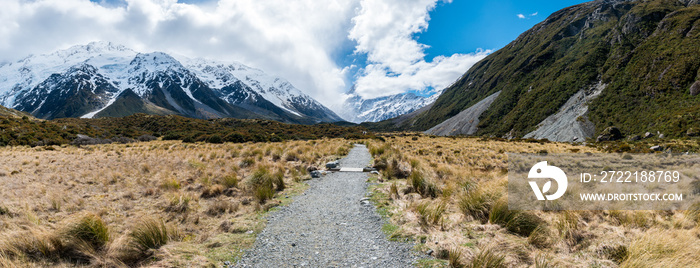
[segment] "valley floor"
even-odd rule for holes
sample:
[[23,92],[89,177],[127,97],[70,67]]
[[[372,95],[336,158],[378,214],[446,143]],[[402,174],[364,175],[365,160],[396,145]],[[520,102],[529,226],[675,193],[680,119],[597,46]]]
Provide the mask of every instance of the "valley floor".
[[[511,141],[492,139],[440,137],[410,134],[390,134],[370,140],[327,139],[268,143],[215,144],[160,141],[75,147],[71,146],[0,147],[0,267],[148,266],[161,267],[264,266],[271,263],[290,265],[329,266],[406,266],[412,263],[420,267],[700,267],[700,213],[696,211],[508,211],[506,202],[507,153],[580,153],[648,148],[648,143],[602,143],[593,147],[533,140]],[[361,167],[370,162],[379,170],[379,175],[338,172],[310,181],[309,170],[347,155],[341,162],[345,167]],[[525,219],[517,224],[537,227],[526,232],[500,220],[505,215]],[[664,147],[686,150],[696,141],[666,141]],[[360,146],[350,149],[358,142],[365,143],[370,154]],[[370,193],[369,201],[362,199]]]

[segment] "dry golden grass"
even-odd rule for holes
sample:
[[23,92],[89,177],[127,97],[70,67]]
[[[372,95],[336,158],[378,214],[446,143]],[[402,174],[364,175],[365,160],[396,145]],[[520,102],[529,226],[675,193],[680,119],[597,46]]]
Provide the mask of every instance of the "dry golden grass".
[[[80,148],[70,146],[56,147],[52,150],[24,147],[10,147],[0,148],[0,239],[0,266],[7,267],[141,266],[182,267],[219,265],[224,261],[233,261],[241,255],[241,250],[251,245],[256,235],[264,226],[263,214],[270,208],[288,202],[289,196],[305,189],[302,181],[309,177],[306,170],[307,166],[319,166],[348,152],[352,144],[342,139],[328,139],[315,141],[290,141],[278,143],[214,144],[185,144],[178,142],[157,141],[144,143],[87,146]],[[255,200],[250,181],[257,169],[268,172],[274,186],[270,199],[263,203]]]
[[380,184],[373,191],[375,200],[390,222],[384,229],[391,238],[412,238],[419,242],[417,249],[424,251],[432,249],[436,257],[445,259],[453,267],[696,267],[700,267],[700,259],[697,255],[700,240],[697,211],[601,211],[523,212],[508,211],[505,202],[507,186],[507,153],[572,153],[599,152],[596,148],[559,143],[468,138],[434,137],[408,134],[387,137],[385,142],[373,140],[367,142],[374,157],[375,166],[383,170],[377,179]]

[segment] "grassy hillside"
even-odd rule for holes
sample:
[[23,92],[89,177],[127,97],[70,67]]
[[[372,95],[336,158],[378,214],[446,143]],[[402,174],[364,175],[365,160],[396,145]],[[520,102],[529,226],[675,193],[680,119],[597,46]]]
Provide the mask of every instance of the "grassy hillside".
[[609,125],[618,126],[624,134],[636,134],[648,131],[660,131],[672,136],[681,136],[690,128],[700,126],[699,113],[700,97],[690,95],[690,88],[696,81],[700,81],[700,14],[700,5],[687,6],[679,1],[661,0],[657,1],[595,1],[571,7],[557,12],[520,36],[513,42],[479,62],[443,94],[429,110],[401,123],[390,120],[369,126],[373,128],[425,130],[451,117],[497,91],[503,91],[489,109],[481,115],[478,135],[521,136],[535,129],[537,124],[556,111],[575,93],[601,81],[608,85],[601,95],[590,104],[590,118],[599,132]]

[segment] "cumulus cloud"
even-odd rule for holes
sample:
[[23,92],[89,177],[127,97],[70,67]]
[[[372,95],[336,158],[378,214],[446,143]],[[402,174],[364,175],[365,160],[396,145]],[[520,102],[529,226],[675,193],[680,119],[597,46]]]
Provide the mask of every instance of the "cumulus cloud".
[[353,27],[350,31],[348,37],[357,42],[355,53],[366,53],[368,64],[360,73],[355,84],[355,92],[365,98],[370,98],[406,92],[410,90],[422,91],[427,89],[440,90],[448,86],[463,74],[475,63],[487,55],[491,51],[480,51],[470,54],[458,54],[436,57],[429,62],[425,60],[425,50],[427,46],[416,41],[414,34],[425,31],[428,27],[430,18],[429,13],[437,4],[438,0],[387,0],[381,1],[361,0],[361,9],[356,17],[352,19]]
[[[225,60],[235,60],[287,79],[298,88],[330,107],[337,107],[342,98],[337,98],[354,83],[363,96],[372,97],[428,88],[441,89],[456,79],[488,51],[482,51],[471,54],[459,54],[436,57],[430,61],[424,61],[426,45],[418,43],[413,34],[427,30],[430,12],[439,0],[336,0],[332,1],[294,0],[211,0],[198,4],[180,3],[176,0],[102,0],[94,2],[84,0],[4,0],[0,15],[0,62],[17,60],[31,54],[40,54],[94,41],[111,41],[143,52],[160,51],[188,56]],[[338,66],[338,55],[355,46],[355,53],[367,55],[367,66]],[[347,78],[353,68],[361,68],[358,77]]]
[[517,14],[516,16],[521,19],[525,19],[526,18],[525,15],[521,14]]

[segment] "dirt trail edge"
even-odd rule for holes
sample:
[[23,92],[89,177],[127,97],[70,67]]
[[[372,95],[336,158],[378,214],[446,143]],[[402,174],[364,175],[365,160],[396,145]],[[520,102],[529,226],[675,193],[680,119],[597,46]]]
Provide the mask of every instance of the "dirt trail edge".
[[[310,188],[303,194],[294,198],[293,202],[277,211],[270,213],[267,226],[258,236],[252,249],[246,252],[235,267],[411,267],[418,257],[411,249],[412,244],[388,241],[381,230],[384,221],[376,212],[375,207],[367,202],[361,202],[367,192],[367,173],[355,172],[333,172],[309,182]],[[364,145],[356,145],[344,159],[340,160],[341,167],[365,167],[372,158]]]

